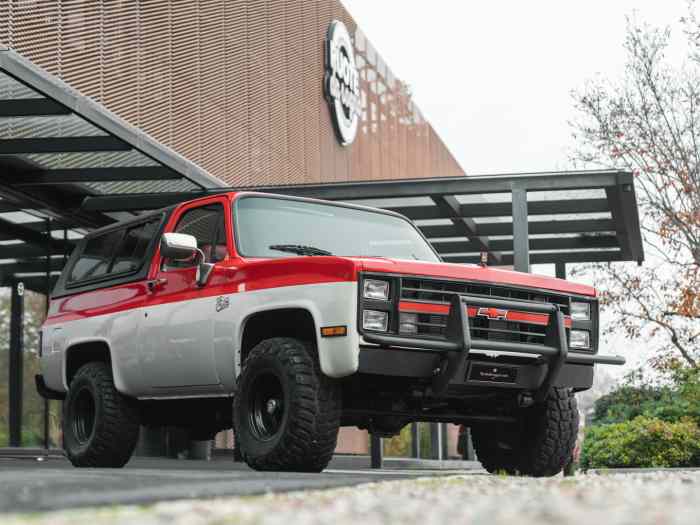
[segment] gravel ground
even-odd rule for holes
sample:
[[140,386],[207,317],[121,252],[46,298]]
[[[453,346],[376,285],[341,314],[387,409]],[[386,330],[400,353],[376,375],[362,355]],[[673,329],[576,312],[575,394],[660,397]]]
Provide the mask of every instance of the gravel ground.
[[148,506],[129,506],[29,514],[0,515],[2,525],[34,524],[69,525],[77,523],[96,525],[126,524],[153,525],[293,525],[297,524],[370,525],[421,525],[465,523],[491,525],[507,524],[530,525],[562,524],[589,525],[687,525],[700,523],[700,472],[675,471],[638,474],[581,475],[571,478],[535,479],[480,475],[459,476],[373,483],[358,487],[239,498],[166,502]]

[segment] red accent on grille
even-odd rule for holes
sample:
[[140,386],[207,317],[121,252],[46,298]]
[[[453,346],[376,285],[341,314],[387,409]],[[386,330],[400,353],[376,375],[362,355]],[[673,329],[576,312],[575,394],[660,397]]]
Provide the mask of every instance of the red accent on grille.
[[[469,317],[476,317],[479,310],[492,310],[500,312],[505,312],[505,320],[513,322],[546,326],[549,321],[549,314],[532,313],[512,310],[488,309],[478,309],[475,307],[468,307],[468,313]],[[450,308],[449,305],[430,303],[423,303],[407,301],[401,301],[399,304],[399,311],[409,313],[419,313],[445,315],[449,315]],[[570,316],[565,316],[565,327],[570,329],[572,324]]]

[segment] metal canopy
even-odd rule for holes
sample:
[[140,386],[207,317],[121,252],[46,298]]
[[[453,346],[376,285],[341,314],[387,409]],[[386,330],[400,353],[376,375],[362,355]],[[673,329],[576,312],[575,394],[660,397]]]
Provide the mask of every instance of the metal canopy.
[[28,288],[44,291],[52,284],[72,243],[90,229],[107,224],[131,214],[91,212],[81,207],[84,199],[89,196],[170,193],[187,194],[223,186],[221,181],[136,128],[123,121],[92,100],[80,94],[9,49],[0,48],[0,285],[5,286],[20,278]]
[[[0,285],[6,286],[21,278],[27,287],[46,292],[52,286],[74,242],[89,230],[138,213],[202,196],[241,188],[225,188],[218,179],[9,50],[0,48]],[[644,257],[632,174],[619,171],[586,171],[419,179],[254,188],[260,191],[358,203],[394,210],[412,219],[447,262],[477,263],[485,252],[491,265],[510,265],[527,272],[530,264],[555,263],[560,268],[567,263],[611,261],[642,261]]]
[[[255,188],[259,191],[358,203],[396,211],[413,220],[447,262],[479,263],[482,252],[487,252],[491,264],[514,265],[518,270],[529,271],[529,264],[622,261],[642,262],[644,258],[633,177],[628,171],[597,171],[565,172],[440,178]],[[111,195],[87,197],[81,209],[92,212],[129,211],[164,207],[193,197],[207,195],[210,191],[190,194],[170,193],[135,195]],[[214,190],[230,191],[236,188]]]

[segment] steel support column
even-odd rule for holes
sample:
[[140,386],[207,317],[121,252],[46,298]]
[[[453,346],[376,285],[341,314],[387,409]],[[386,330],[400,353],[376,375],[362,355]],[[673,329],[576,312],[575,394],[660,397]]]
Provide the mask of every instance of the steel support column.
[[565,279],[567,278],[566,267],[566,263],[564,262],[558,262],[556,263],[555,264],[555,274],[557,278],[566,280]]
[[21,281],[13,283],[11,297],[10,337],[9,354],[9,446],[18,447],[22,446],[21,434],[22,422],[23,363],[24,303],[24,285]]
[[525,272],[529,273],[530,269],[528,223],[528,213],[527,192],[524,188],[514,187],[512,191],[512,209],[513,231],[513,246],[514,252],[513,263],[515,271]]
[[383,461],[383,454],[382,441],[380,436],[372,433],[370,441],[370,446],[371,468],[376,469],[381,469]]
[[420,459],[420,439],[419,424],[414,421],[411,425],[411,457],[416,459]]

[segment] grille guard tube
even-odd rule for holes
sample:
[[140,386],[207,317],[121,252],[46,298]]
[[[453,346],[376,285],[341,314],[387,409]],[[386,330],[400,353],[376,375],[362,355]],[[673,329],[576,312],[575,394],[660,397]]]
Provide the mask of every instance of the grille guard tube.
[[[436,394],[443,393],[460,370],[464,370],[469,357],[470,350],[519,353],[537,355],[545,359],[548,365],[548,371],[536,395],[536,400],[542,400],[554,383],[564,363],[622,365],[626,363],[625,358],[621,356],[601,356],[589,354],[569,354],[563,315],[558,305],[547,303],[537,303],[513,300],[454,294],[451,299],[451,305],[445,333],[447,340],[430,340],[372,333],[362,334],[367,342],[388,346],[429,349],[445,352],[433,382],[433,389]],[[548,314],[549,318],[545,331],[545,345],[470,339],[470,322],[467,313],[469,306],[497,308]]]

